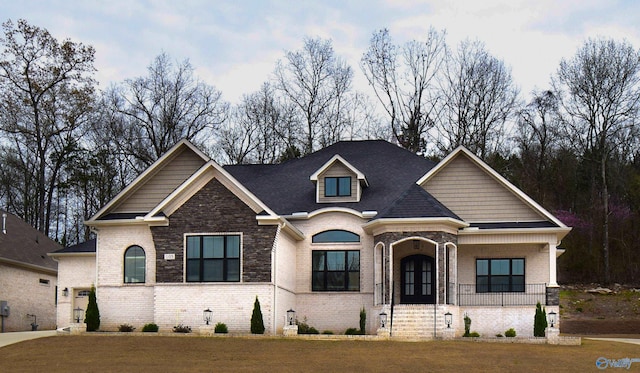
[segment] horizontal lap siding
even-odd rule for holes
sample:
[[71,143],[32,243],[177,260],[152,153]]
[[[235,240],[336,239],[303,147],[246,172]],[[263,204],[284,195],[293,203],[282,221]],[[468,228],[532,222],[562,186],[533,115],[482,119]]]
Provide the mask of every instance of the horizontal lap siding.
[[137,190],[125,201],[114,210],[114,212],[147,212],[151,210],[201,167],[206,163],[196,154],[190,150],[186,150],[179,154],[153,176]]
[[491,221],[535,221],[544,219],[524,202],[504,186],[469,160],[466,156],[460,155],[435,175],[423,186],[427,191],[464,220],[472,222]]

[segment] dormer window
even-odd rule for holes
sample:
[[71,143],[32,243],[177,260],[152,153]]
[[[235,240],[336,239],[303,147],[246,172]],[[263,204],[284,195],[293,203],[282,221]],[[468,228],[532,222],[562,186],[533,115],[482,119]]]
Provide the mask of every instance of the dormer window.
[[325,177],[325,186],[324,197],[347,197],[352,195],[351,186],[351,176],[345,177]]

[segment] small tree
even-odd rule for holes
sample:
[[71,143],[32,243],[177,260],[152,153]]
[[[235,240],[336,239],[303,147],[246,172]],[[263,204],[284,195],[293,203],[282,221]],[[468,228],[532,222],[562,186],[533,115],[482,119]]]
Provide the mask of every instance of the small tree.
[[95,286],[92,286],[89,295],[89,301],[85,315],[86,331],[90,332],[98,330],[100,325],[100,316],[96,298]]
[[545,330],[547,326],[546,314],[546,310],[542,308],[542,307],[539,301],[536,306],[536,310],[534,318],[534,337],[545,337]]
[[465,337],[469,337],[470,335],[470,330],[471,320],[470,318],[466,313],[464,317],[465,332],[463,336]]
[[251,334],[264,334],[265,328],[262,315],[259,301],[257,295],[256,298],[251,319]]
[[366,311],[364,307],[362,307],[362,309],[360,311],[360,334],[364,335],[365,334],[366,324]]

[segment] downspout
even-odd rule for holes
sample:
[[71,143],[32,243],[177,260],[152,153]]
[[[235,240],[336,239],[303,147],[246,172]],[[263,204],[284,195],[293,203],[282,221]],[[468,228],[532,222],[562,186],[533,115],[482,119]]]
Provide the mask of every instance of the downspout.
[[2,216],[2,233],[7,235],[6,224],[7,213],[3,213]]

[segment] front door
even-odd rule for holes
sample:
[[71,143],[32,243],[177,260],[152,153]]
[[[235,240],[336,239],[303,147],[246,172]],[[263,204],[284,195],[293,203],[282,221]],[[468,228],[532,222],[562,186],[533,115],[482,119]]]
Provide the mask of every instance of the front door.
[[401,304],[431,304],[435,303],[435,273],[434,258],[423,255],[413,255],[401,259]]

